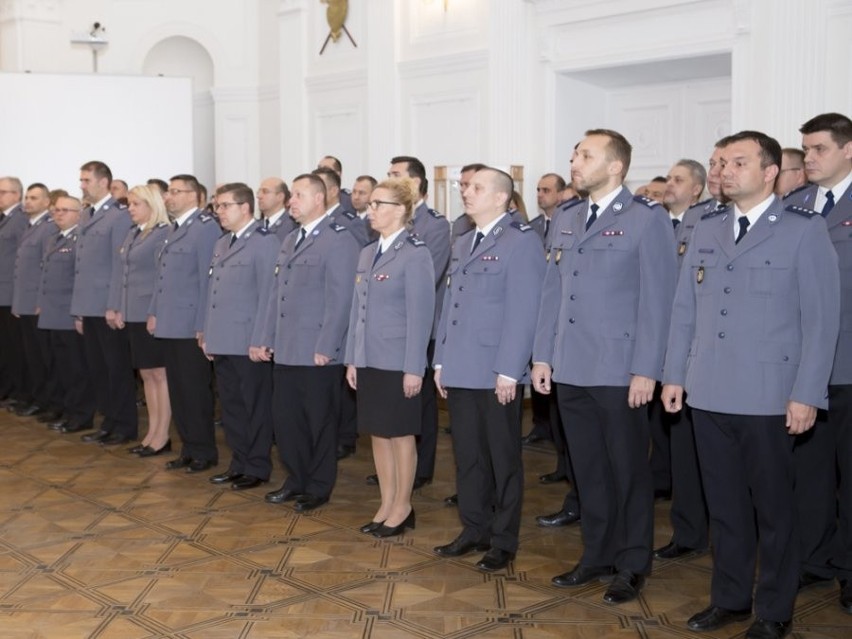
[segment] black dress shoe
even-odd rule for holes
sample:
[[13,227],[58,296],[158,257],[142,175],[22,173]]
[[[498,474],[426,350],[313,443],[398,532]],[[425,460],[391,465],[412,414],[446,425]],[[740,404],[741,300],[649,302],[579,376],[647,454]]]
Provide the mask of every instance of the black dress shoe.
[[431,484],[433,478],[429,477],[415,477],[412,488],[413,490],[417,490],[421,488],[426,485]]
[[395,526],[389,526],[382,524],[372,532],[373,537],[384,538],[398,535],[403,533],[406,528],[414,529],[416,524],[416,519],[413,507],[408,516],[399,524]]
[[839,601],[842,608],[847,614],[852,614],[852,581],[848,580],[841,580],[840,585],[841,587]]
[[359,529],[360,533],[369,534],[373,532],[382,526],[384,522],[369,521],[370,522],[360,527]]
[[637,598],[641,589],[644,585],[645,579],[644,575],[638,575],[628,571],[620,571],[610,584],[603,597],[603,602],[615,605],[626,603]]
[[[64,434],[76,433],[85,430],[93,429],[93,424],[92,420],[87,422],[74,424],[70,422],[63,422],[58,430]],[[52,430],[58,422],[56,422],[49,426]]]
[[539,482],[546,485],[556,483],[567,479],[565,475],[557,472],[554,472],[545,474],[539,476]]
[[175,470],[188,467],[192,462],[192,458],[187,456],[181,456],[169,461],[165,465],[165,470]]
[[544,440],[544,437],[537,434],[534,431],[521,438],[522,445],[527,445],[535,443]]
[[379,480],[377,474],[371,474],[366,477],[365,483],[368,485],[372,485],[376,486],[379,485]]
[[[86,443],[100,442],[104,440],[109,437],[111,433],[107,431],[101,429],[94,433],[90,433],[82,436],[80,440]],[[65,432],[76,432],[74,431],[62,431]]]
[[336,451],[336,457],[339,461],[348,457],[355,454],[355,446],[351,445],[338,444]]
[[61,432],[63,428],[69,424],[69,421],[60,419],[47,424],[47,428],[54,431]]
[[702,552],[702,550],[685,546],[682,546],[672,541],[666,545],[654,551],[654,558],[661,559],[670,560],[696,553]]
[[163,453],[171,452],[172,448],[171,440],[167,440],[167,441],[162,447],[158,449],[154,449],[150,446],[146,446],[137,454],[141,458],[157,456]]
[[791,621],[780,622],[765,620],[760,618],[756,618],[747,631],[745,637],[747,639],[781,639],[791,632]]
[[14,410],[14,414],[20,417],[28,417],[35,416],[41,414],[45,412],[41,407],[34,403],[27,405],[23,405],[19,407]]
[[47,411],[38,416],[37,419],[38,422],[47,424],[62,419],[62,412],[53,410],[51,411]]
[[460,536],[448,544],[440,546],[434,547],[433,551],[440,556],[445,557],[460,557],[472,552],[483,552],[489,550],[491,544],[469,540],[465,540]]
[[506,568],[511,561],[515,558],[515,553],[496,548],[492,548],[476,563],[476,567],[481,570],[489,572],[497,571]]
[[143,449],[144,449],[148,446],[140,443],[133,446],[127,449],[127,452],[131,454],[137,454],[141,453]]
[[582,585],[596,579],[610,576],[614,574],[614,568],[611,566],[587,566],[577,565],[575,568],[568,572],[552,577],[551,584],[561,587],[573,587]]
[[813,586],[824,585],[829,585],[834,581],[834,577],[826,577],[807,572],[800,573],[800,576],[798,586],[798,590],[801,591]]
[[267,481],[251,475],[242,475],[231,484],[232,490],[246,490],[256,488]]
[[710,631],[718,629],[730,623],[746,620],[751,616],[751,609],[735,610],[730,610],[711,605],[707,608],[689,618],[687,622],[687,627],[692,630],[697,631]]
[[266,493],[264,498],[266,502],[277,504],[295,500],[301,496],[302,494],[294,490],[287,489],[283,486],[278,490]]
[[454,494],[447,497],[443,500],[446,505],[451,506],[458,506],[458,494]]
[[553,514],[537,516],[536,519],[537,524],[542,527],[560,527],[569,525],[580,521],[581,517],[580,514],[572,511],[565,511],[564,510]]
[[101,439],[99,443],[103,446],[121,445],[128,442],[133,441],[134,438],[129,437],[125,435],[117,433],[111,433],[105,439]]
[[213,484],[222,484],[232,482],[242,477],[242,473],[231,472],[230,470],[225,472],[214,475],[208,478],[208,481]]
[[190,463],[186,468],[186,472],[191,474],[205,471],[215,466],[216,462],[209,460],[203,460],[193,459]]
[[319,507],[328,502],[328,497],[316,496],[308,494],[304,494],[297,499],[294,509],[298,512],[302,513],[311,511]]

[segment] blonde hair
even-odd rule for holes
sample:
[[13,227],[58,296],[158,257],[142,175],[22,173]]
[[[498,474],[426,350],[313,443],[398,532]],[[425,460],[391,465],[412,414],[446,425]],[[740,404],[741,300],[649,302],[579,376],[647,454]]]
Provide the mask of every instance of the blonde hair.
[[129,195],[134,195],[146,204],[151,211],[151,215],[142,234],[143,237],[150,233],[152,229],[162,223],[169,223],[169,219],[165,207],[164,201],[160,189],[155,185],[137,185],[130,190]]
[[403,221],[406,227],[410,227],[414,212],[414,205],[419,199],[419,194],[414,182],[411,178],[405,177],[398,178],[389,178],[380,182],[374,187],[374,191],[380,188],[390,191],[394,200],[404,206],[404,210]]

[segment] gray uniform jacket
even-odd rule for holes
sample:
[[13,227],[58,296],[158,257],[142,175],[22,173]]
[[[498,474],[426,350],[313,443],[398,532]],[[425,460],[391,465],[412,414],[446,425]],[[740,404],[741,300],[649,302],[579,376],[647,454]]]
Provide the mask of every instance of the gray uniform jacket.
[[78,226],[69,233],[68,237],[64,237],[58,232],[49,241],[43,257],[43,264],[40,284],[37,297],[37,304],[40,310],[38,321],[38,328],[53,330],[74,330],[74,318],[71,313],[71,302],[75,277],[74,277]]
[[264,330],[257,346],[271,346],[274,351],[274,361],[278,364],[301,366],[314,366],[314,353],[328,356],[333,364],[343,364],[348,321],[352,298],[354,273],[361,247],[345,226],[338,224],[326,217],[304,240],[296,250],[295,246],[301,229],[292,232],[282,243],[274,268],[273,293],[270,297],[265,316]]
[[128,211],[113,198],[109,199],[93,216],[91,206],[83,215],[79,226],[76,254],[75,283],[71,309],[73,316],[103,317],[106,311],[113,266],[117,263],[115,258],[132,224]]
[[116,256],[116,264],[114,265],[108,300],[108,309],[121,312],[125,322],[146,322],[157,277],[157,258],[171,229],[170,224],[162,223],[144,235],[138,232],[138,226],[134,226],[128,233]]
[[353,235],[360,247],[366,246],[370,241],[368,235],[367,229],[363,221],[350,207],[344,206],[342,201],[331,211],[330,216],[331,220],[344,227]]
[[678,269],[680,269],[695,227],[701,217],[715,210],[718,204],[715,199],[711,198],[706,200],[699,202],[688,208],[684,213],[681,222],[675,230],[675,238],[677,249]]
[[734,243],[733,206],[707,215],[696,227],[686,255],[674,303],[663,382],[685,386],[690,406],[703,410],[742,415],[785,415],[788,399],[824,409],[827,405],[827,387],[835,350],[839,324],[839,277],[836,257],[823,219],[800,207],[787,207],[776,198],[738,244]]
[[371,243],[361,251],[354,278],[355,290],[350,313],[345,362],[360,368],[365,367],[423,375],[426,368],[426,352],[432,328],[435,300],[434,271],[431,257],[425,243],[403,231],[388,250],[373,264],[378,244]]
[[586,232],[587,200],[576,200],[554,217],[550,230],[551,245],[538,320],[533,361],[550,364],[554,382],[580,386],[629,386],[631,374],[661,380],[670,312],[677,276],[676,250],[670,217],[663,207],[646,198],[632,196],[628,189],[623,189]]
[[280,218],[267,229],[269,234],[273,234],[278,240],[279,244],[295,229],[299,227],[298,223],[296,223],[290,215],[289,210],[286,210]]
[[18,315],[34,315],[37,305],[38,292],[42,274],[42,263],[44,254],[50,241],[58,232],[58,228],[46,214],[34,224],[27,227],[18,246],[15,263],[13,299],[12,304],[12,312]]
[[[840,277],[841,295],[840,328],[838,341],[830,383],[834,385],[845,385],[852,384],[852,186],[836,200],[836,204],[825,219],[829,234],[838,258]],[[785,205],[813,206],[819,186],[810,185],[792,192],[784,200]]]
[[208,274],[207,306],[204,333],[207,353],[211,355],[231,355],[248,356],[249,347],[260,340],[265,318],[263,314],[271,294],[275,261],[281,244],[276,236],[255,222],[229,247],[232,233],[227,233],[216,242]]
[[[547,240],[545,232],[545,224],[546,218],[544,214],[541,214],[531,220],[530,220],[529,224],[535,231],[544,246],[548,245],[547,244]],[[552,224],[552,217],[551,222]]]
[[444,216],[422,203],[414,212],[412,223],[412,235],[423,241],[426,245],[431,255],[433,264],[436,293],[435,311],[433,320],[432,337],[436,335],[438,321],[442,307],[443,299],[443,292],[442,287],[449,262],[451,250],[450,225]]
[[208,273],[215,243],[221,235],[221,229],[211,216],[196,209],[190,217],[177,229],[172,228],[158,257],[158,274],[148,315],[156,317],[155,336],[161,338],[184,339],[193,338],[203,330],[206,301]]
[[13,296],[14,271],[17,249],[21,239],[28,226],[28,216],[22,211],[22,206],[18,205],[0,220],[0,306],[6,306],[11,307]]
[[514,221],[506,214],[471,253],[475,230],[461,237],[455,243],[447,275],[443,309],[438,327],[434,364],[441,367],[442,386],[472,389],[494,389],[498,373],[521,382],[528,374],[536,321],[534,309],[538,308],[545,265],[540,239],[528,225]]

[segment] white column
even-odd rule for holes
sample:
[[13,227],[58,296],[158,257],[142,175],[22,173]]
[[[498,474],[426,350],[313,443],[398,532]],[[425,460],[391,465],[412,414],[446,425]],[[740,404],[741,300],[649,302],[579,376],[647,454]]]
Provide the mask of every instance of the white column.
[[305,79],[307,74],[306,57],[307,8],[304,0],[281,0],[278,11],[279,23],[279,35],[280,75],[279,79],[281,175],[289,180],[313,165],[311,159],[307,157],[307,132],[309,124],[308,117]]
[[408,0],[397,0],[393,3],[371,2],[367,5],[366,66],[367,71],[366,92],[366,121],[367,141],[366,164],[378,180],[382,178],[391,158],[400,152],[400,109],[405,108],[400,102],[399,78],[396,54],[398,49],[396,38],[400,30],[397,23],[400,18],[399,2]]

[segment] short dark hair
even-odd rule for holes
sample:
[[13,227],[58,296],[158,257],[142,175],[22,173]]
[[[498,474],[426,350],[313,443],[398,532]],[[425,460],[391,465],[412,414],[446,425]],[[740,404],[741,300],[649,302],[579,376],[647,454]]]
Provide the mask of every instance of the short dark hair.
[[199,182],[195,176],[188,174],[179,174],[170,178],[170,181],[180,181],[184,182],[188,188],[195,192],[197,199],[201,194],[201,186]]
[[484,172],[490,174],[495,190],[506,195],[506,199],[505,206],[507,211],[511,204],[514,193],[514,182],[511,176],[504,171],[493,167],[486,167],[477,171],[477,173]]
[[355,182],[364,181],[368,181],[371,185],[372,188],[375,188],[378,183],[376,179],[370,175],[361,175],[356,178]]
[[725,146],[742,141],[752,141],[758,144],[760,149],[761,168],[765,169],[769,166],[774,164],[780,168],[782,159],[782,153],[780,145],[775,139],[762,132],[749,130],[745,130],[725,137]]
[[216,189],[216,196],[222,195],[226,193],[232,193],[235,201],[240,204],[248,204],[250,212],[253,214],[255,201],[254,194],[251,188],[244,183],[228,183],[223,185]]
[[540,179],[549,178],[554,178],[556,182],[556,190],[561,191],[565,189],[566,185],[565,180],[560,175],[556,173],[551,172],[543,174]]
[[805,153],[801,149],[792,147],[787,147],[782,149],[782,161],[784,155],[793,156],[797,157],[802,164],[804,164],[805,158]]
[[625,137],[621,134],[613,130],[607,129],[592,129],[585,132],[585,136],[604,136],[610,138],[606,148],[610,160],[616,160],[622,162],[623,168],[621,178],[626,177],[630,166],[632,154],[632,147]]
[[300,180],[307,180],[311,184],[312,188],[323,195],[323,201],[327,202],[327,191],[325,183],[319,176],[314,173],[304,173],[293,179],[293,184]]
[[487,165],[480,163],[472,163],[463,166],[460,171],[462,173],[473,171],[479,171],[483,169],[488,168]]
[[428,180],[426,174],[425,166],[418,158],[411,156],[396,156],[391,159],[391,164],[406,163],[408,176],[412,178],[417,178],[420,180],[419,193],[421,197],[426,195],[428,191]]
[[337,157],[329,155],[324,155],[323,159],[331,160],[335,170],[338,174],[342,174],[342,163]]
[[809,134],[824,131],[829,132],[833,140],[840,148],[852,140],[852,121],[846,116],[836,113],[826,113],[818,115],[804,123],[798,131],[803,134]]
[[159,188],[164,195],[168,190],[169,186],[164,180],[157,178],[151,178],[147,180],[146,184],[155,186]]
[[655,183],[653,182],[667,184],[668,179],[664,176],[656,176],[649,182],[651,183]]
[[46,196],[50,197],[50,192],[47,186],[40,182],[36,182],[29,185],[26,190],[28,192],[31,190],[38,189],[43,191]]
[[319,176],[325,182],[324,178],[328,178],[328,182],[339,189],[341,186],[341,179],[339,174],[332,169],[325,167],[318,167],[312,171],[312,175]]
[[112,183],[118,183],[122,184],[127,190],[129,187],[126,181],[125,181],[121,179],[116,179],[112,180]]
[[92,172],[95,177],[98,180],[106,178],[110,184],[112,181],[112,173],[109,167],[104,162],[98,161],[90,161],[83,164],[79,169],[82,171]]

